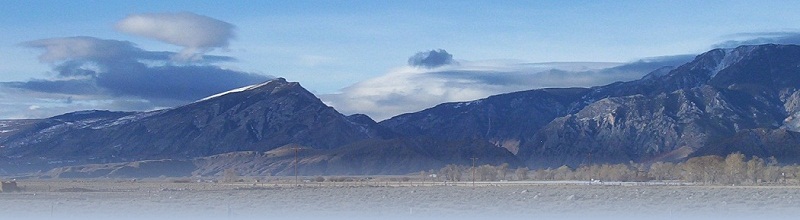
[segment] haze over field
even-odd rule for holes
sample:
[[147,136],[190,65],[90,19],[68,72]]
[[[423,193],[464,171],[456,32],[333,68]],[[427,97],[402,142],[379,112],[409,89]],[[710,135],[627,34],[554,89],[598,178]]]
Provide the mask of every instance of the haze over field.
[[[14,194],[0,194],[0,205],[9,209],[3,216],[30,219],[50,219],[54,217],[71,220],[94,219],[200,219],[251,219],[255,218],[284,219],[454,219],[518,218],[627,220],[642,219],[714,219],[791,218],[796,211],[800,196],[796,187],[719,187],[697,186],[589,186],[584,183],[517,186],[483,186],[479,187],[457,186],[384,186],[380,183],[370,187],[365,186],[335,187],[331,186],[281,187],[253,187],[248,184],[180,183],[158,182],[113,182],[100,180],[92,182],[77,182],[69,183],[53,181],[29,182],[30,192]],[[48,186],[55,190],[81,187],[92,192],[47,191]]]

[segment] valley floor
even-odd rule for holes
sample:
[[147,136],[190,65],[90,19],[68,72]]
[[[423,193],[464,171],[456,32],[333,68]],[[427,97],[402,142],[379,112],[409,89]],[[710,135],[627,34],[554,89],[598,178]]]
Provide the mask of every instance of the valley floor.
[[17,182],[24,192],[0,193],[0,214],[21,219],[484,219],[488,217],[511,217],[531,219],[637,219],[645,217],[649,219],[694,219],[715,218],[742,219],[771,217],[790,218],[800,210],[800,186],[699,186],[672,184],[616,184],[590,185],[586,182],[478,182],[474,188],[470,182],[461,182],[456,186],[433,182],[312,183],[304,183],[298,188],[291,179],[276,183],[224,183],[159,180],[138,181],[126,180],[22,180]]

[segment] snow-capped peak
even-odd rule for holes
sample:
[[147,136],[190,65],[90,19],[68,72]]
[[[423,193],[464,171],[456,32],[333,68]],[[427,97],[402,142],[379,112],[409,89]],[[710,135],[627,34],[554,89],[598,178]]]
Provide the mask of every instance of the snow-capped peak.
[[270,80],[260,84],[251,85],[223,92],[206,97],[195,102],[200,102],[204,101],[218,97],[229,94],[235,93],[242,92],[255,89],[269,84],[276,81],[281,81],[285,82],[285,79],[281,78],[275,78],[277,79]]
[[757,46],[741,46],[734,49],[732,48],[724,49],[722,50],[724,54],[722,58],[713,69],[711,69],[710,77],[712,78],[716,76],[719,72],[735,64],[751,54]]

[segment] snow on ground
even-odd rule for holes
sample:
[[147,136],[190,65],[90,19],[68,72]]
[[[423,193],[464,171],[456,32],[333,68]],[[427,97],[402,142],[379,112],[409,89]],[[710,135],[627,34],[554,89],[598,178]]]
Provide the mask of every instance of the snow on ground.
[[88,182],[74,181],[32,183],[21,181],[20,186],[28,188],[25,192],[11,193],[0,193],[0,214],[21,219],[234,219],[482,219],[501,217],[516,219],[743,219],[755,218],[762,219],[771,217],[784,219],[800,210],[800,187],[673,186],[549,184],[494,186],[487,184],[472,187],[469,183],[458,186],[398,186],[376,184],[372,186],[318,186],[312,183],[302,187],[278,187],[264,183],[233,185],[214,183],[192,183],[105,181]]

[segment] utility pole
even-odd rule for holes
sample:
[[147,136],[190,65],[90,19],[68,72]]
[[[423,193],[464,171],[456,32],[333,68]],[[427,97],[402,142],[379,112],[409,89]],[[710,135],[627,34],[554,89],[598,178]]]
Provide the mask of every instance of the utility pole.
[[298,177],[298,152],[300,148],[298,147],[293,147],[295,155],[294,166],[295,182],[295,186],[299,186]]
[[478,158],[474,157],[472,158],[471,158],[473,163],[472,164],[472,186],[474,189],[475,185],[475,171],[476,171],[475,167],[476,161]]

